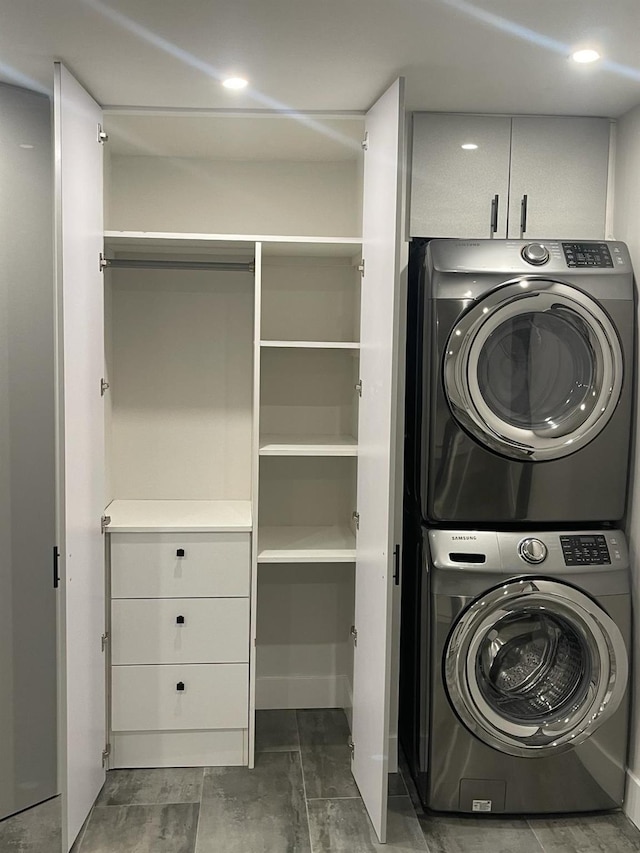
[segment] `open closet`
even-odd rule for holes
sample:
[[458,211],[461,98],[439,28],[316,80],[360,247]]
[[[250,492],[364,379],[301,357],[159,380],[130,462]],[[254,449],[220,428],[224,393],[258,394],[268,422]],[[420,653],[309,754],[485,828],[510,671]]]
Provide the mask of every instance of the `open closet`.
[[66,663],[63,697],[67,772],[68,836],[72,841],[104,779],[105,768],[230,764],[253,766],[256,708],[344,707],[352,729],[353,773],[380,837],[384,838],[390,734],[393,593],[399,541],[395,514],[399,279],[404,249],[400,236],[404,124],[401,80],[365,116],[231,115],[100,108],[63,67],[56,67],[56,129],[61,370],[60,403],[66,486],[61,497]]

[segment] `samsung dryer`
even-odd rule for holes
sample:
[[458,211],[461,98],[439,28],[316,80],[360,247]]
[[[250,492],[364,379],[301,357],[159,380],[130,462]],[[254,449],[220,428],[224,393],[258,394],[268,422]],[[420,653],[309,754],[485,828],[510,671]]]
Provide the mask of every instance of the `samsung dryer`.
[[429,530],[426,566],[429,592],[424,624],[428,626],[430,666],[425,669],[424,742],[418,786],[424,805],[435,810],[469,812],[532,813],[586,811],[620,807],[624,797],[629,703],[628,666],[631,628],[629,565],[624,535],[619,531],[587,530],[537,533]]
[[632,419],[634,343],[634,297],[633,276],[628,250],[623,243],[502,240],[433,240],[425,246],[422,274],[426,277],[422,411],[421,500],[423,519],[430,524],[594,524],[620,521],[625,511]]

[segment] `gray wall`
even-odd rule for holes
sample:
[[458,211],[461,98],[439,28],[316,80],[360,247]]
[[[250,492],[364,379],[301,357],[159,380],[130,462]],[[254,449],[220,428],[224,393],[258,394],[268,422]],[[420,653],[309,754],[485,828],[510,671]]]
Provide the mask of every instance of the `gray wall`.
[[[617,130],[615,194],[614,199],[614,238],[626,242],[629,247],[636,277],[636,288],[640,277],[640,106],[625,115],[619,122]],[[634,589],[635,627],[634,650],[639,649],[640,631],[640,555],[640,447],[636,437],[634,458],[630,473],[630,505],[627,524],[627,533],[629,537]],[[633,821],[640,826],[640,654],[632,661],[633,697],[633,711],[631,721],[631,737],[627,791],[625,809]],[[640,371],[636,365],[636,384],[640,375]],[[636,410],[636,423],[638,423],[638,414]]]
[[49,99],[26,90],[0,85],[0,818],[57,794],[56,737],[56,594],[53,588],[52,550],[55,543],[54,342],[52,159]]

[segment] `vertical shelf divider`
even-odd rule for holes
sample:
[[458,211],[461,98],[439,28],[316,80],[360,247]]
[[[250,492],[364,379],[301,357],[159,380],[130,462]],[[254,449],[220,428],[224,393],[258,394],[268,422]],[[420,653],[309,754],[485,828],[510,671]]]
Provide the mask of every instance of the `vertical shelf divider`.
[[256,689],[256,657],[258,570],[258,525],[259,479],[260,409],[261,310],[262,286],[262,242],[255,243],[254,303],[253,385],[252,474],[252,542],[251,573],[249,675],[248,765],[252,769],[255,765],[255,733]]

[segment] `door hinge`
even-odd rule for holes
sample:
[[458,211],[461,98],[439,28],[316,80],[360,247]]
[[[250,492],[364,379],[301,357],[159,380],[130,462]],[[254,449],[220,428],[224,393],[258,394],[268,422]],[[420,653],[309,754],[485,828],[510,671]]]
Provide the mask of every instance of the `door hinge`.
[[108,527],[111,522],[111,517],[104,514],[101,518],[101,531],[104,535]]
[[100,388],[101,396],[104,396],[106,392],[110,387],[110,384],[103,378],[101,378],[100,384]]
[[348,738],[347,744],[351,754],[351,760],[353,760],[355,756],[355,745],[351,737]]
[[358,381],[355,385],[354,388],[357,392],[360,398],[361,396],[362,398],[363,384],[362,379],[358,379]]
[[99,123],[97,126],[97,141],[100,143],[104,143],[108,141],[109,137],[107,133],[103,129],[102,125]]
[[352,517],[356,527],[356,531],[360,529],[360,517],[358,512],[353,510]]
[[358,632],[355,626],[356,625],[352,625],[350,629],[350,635],[353,641],[355,647],[356,645],[357,647],[357,642]]
[[105,632],[101,637],[101,648],[102,652],[106,652],[105,651],[110,639],[110,636],[108,632]]
[[103,272],[109,265],[109,260],[105,257],[102,251],[99,255],[99,268],[100,272]]
[[365,259],[363,258],[360,263],[359,263],[357,268],[361,273],[361,277],[364,277],[365,273]]
[[369,136],[368,131],[366,131],[363,139],[361,142],[361,146],[364,151],[368,151],[369,141]]
[[102,764],[103,768],[106,765],[108,757],[110,756],[111,752],[111,744],[109,743],[108,742],[102,752]]

